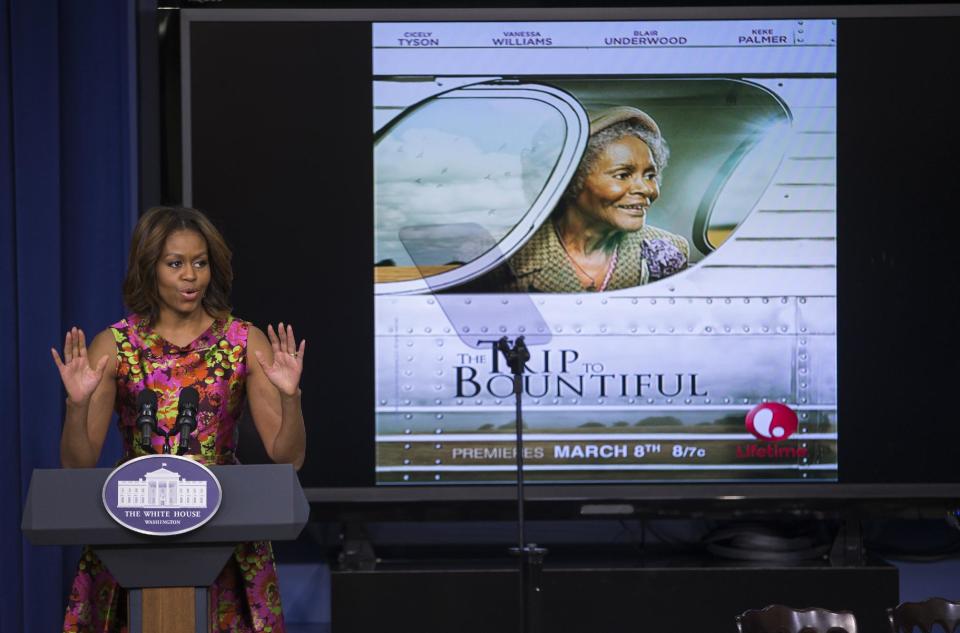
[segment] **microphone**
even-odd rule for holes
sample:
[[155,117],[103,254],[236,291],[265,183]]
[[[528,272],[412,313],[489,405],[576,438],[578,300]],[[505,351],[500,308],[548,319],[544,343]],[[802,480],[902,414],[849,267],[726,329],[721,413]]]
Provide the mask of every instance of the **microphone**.
[[524,336],[520,335],[515,339],[513,348],[510,347],[507,336],[501,337],[497,342],[497,348],[504,356],[514,376],[523,374],[525,363],[530,360],[531,355],[524,341]]
[[141,436],[141,445],[144,451],[150,451],[152,435],[157,430],[157,408],[158,398],[156,392],[150,389],[145,389],[137,395],[137,407],[139,414],[135,424],[140,428]]
[[197,423],[196,417],[199,404],[199,393],[194,387],[187,387],[181,390],[179,400],[176,424],[179,429],[179,435],[178,454],[182,455],[187,453],[190,434],[196,427]]

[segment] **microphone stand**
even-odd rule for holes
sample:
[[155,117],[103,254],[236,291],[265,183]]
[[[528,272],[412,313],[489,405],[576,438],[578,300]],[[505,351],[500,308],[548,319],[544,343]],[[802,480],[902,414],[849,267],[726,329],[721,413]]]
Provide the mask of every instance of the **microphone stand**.
[[525,344],[523,336],[517,336],[511,349],[506,335],[497,342],[497,348],[504,356],[513,376],[513,388],[516,405],[516,467],[518,546],[510,549],[512,554],[519,555],[521,620],[523,633],[540,633],[542,620],[542,579],[543,559],[548,550],[526,542],[524,508],[525,504],[524,485],[523,427],[522,410],[523,376],[526,361],[530,360],[530,353]]

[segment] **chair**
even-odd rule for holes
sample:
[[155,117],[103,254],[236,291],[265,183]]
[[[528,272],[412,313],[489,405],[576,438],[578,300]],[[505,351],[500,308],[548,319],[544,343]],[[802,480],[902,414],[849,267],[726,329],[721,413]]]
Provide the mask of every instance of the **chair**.
[[824,633],[841,631],[847,633],[857,633],[855,614],[849,611],[831,611],[819,608],[795,609],[781,605],[771,605],[759,610],[748,610],[735,618],[739,633]]
[[931,598],[921,602],[904,602],[893,608],[887,609],[891,633],[911,633],[916,626],[923,633],[932,633],[934,625],[938,623],[942,626],[945,633],[952,633],[960,621],[960,603],[953,602],[940,598]]

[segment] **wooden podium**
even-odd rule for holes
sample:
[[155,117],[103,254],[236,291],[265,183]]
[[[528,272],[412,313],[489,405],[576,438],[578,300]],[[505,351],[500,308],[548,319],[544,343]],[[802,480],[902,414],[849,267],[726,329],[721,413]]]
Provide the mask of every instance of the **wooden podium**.
[[309,506],[292,465],[265,465],[210,466],[222,487],[222,500],[218,511],[209,522],[188,533],[172,536],[153,536],[141,534],[121,526],[109,516],[101,501],[102,487],[112,469],[36,469],[32,475],[21,527],[30,542],[35,545],[90,545],[128,594],[129,633],[209,633],[208,587],[214,582],[239,542],[263,540],[293,540],[299,535],[309,516]]

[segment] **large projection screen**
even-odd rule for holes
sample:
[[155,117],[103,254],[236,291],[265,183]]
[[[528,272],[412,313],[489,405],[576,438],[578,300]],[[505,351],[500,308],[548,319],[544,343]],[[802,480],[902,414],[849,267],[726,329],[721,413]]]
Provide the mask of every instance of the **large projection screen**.
[[[940,141],[951,139],[951,89],[938,79],[936,60],[950,57],[949,30],[958,13],[953,4],[882,7],[615,9],[600,16],[589,10],[392,10],[189,9],[181,11],[179,112],[182,201],[205,210],[223,228],[236,253],[238,314],[258,324],[288,318],[310,342],[311,357],[303,385],[310,446],[302,477],[306,486],[491,489],[515,480],[514,406],[507,369],[494,349],[497,339],[524,335],[532,353],[523,385],[527,481],[544,484],[662,485],[774,485],[901,482],[957,482],[946,458],[953,431],[928,393],[949,393],[950,377],[926,361],[931,349],[955,358],[956,344],[936,337],[956,318],[957,300],[948,293],[951,245],[941,212],[950,199]],[[911,230],[926,248],[922,276],[906,255],[901,212],[890,201],[888,143],[877,129],[889,132],[912,173],[923,173],[925,186],[910,189]],[[591,146],[591,131],[614,116],[654,132]],[[577,259],[575,221],[608,239],[594,260]],[[614,194],[587,176],[635,182],[647,193]],[[922,33],[896,53],[880,46],[901,34]],[[892,94],[889,78],[911,78]],[[583,161],[611,168],[577,171]]]

